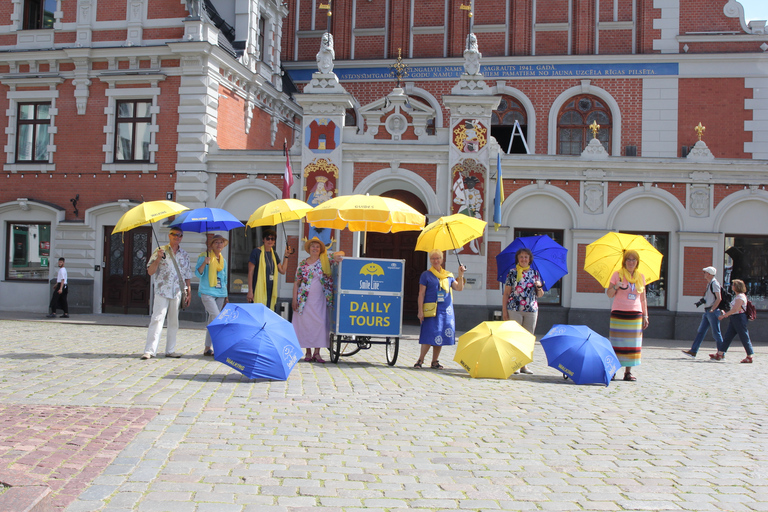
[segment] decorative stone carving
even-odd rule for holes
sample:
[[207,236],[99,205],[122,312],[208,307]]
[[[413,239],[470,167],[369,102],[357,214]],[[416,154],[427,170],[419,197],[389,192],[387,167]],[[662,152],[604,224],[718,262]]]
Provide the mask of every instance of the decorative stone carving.
[[273,113],[270,120],[270,133],[271,147],[272,145],[274,148],[278,127],[278,117],[276,113]]
[[588,169],[583,172],[585,177],[591,180],[601,180],[605,178],[606,174],[605,170],[599,169]]
[[703,185],[692,185],[690,188],[690,208],[689,213],[691,217],[696,217],[700,218],[709,216],[710,204],[710,190],[709,186]]
[[386,128],[388,132],[392,135],[394,140],[399,140],[401,135],[406,131],[408,124],[408,120],[402,114],[396,113],[398,114],[393,114],[388,117],[385,123]]
[[689,152],[686,159],[693,162],[712,161],[715,157],[709,149],[704,141],[699,140]]
[[326,32],[322,36],[320,49],[316,56],[319,72],[323,74],[329,74],[333,71],[335,55],[333,37],[330,33]]
[[582,153],[581,158],[589,160],[606,160],[609,156],[602,143],[597,139],[593,138],[589,143]]
[[601,183],[589,182],[585,182],[583,189],[584,194],[583,201],[583,210],[585,214],[598,215],[603,213],[604,205],[604,188]]
[[202,0],[186,0],[186,7],[188,11],[190,18],[197,18],[201,17],[202,13]]
[[689,174],[690,179],[696,182],[703,182],[708,181],[712,179],[711,173],[703,171],[694,171]]
[[482,55],[479,51],[477,39],[474,33],[470,33],[467,37],[467,45],[466,49],[463,53],[465,61],[464,64],[465,73],[469,75],[479,75],[480,65],[480,60]]

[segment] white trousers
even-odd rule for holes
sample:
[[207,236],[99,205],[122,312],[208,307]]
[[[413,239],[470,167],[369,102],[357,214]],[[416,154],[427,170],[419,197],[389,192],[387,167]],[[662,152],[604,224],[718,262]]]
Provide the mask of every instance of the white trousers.
[[165,317],[168,316],[168,321],[166,347],[165,353],[169,354],[175,351],[177,333],[179,326],[178,316],[181,297],[180,290],[172,300],[155,293],[154,298],[152,314],[148,330],[144,353],[149,353],[153,356],[156,356],[159,341]]
[[[219,314],[224,305],[225,297],[216,297],[206,294],[202,294],[200,297],[203,305],[207,314],[207,323],[210,324]],[[212,340],[209,332],[206,328],[205,347],[207,349],[212,347]]]
[[515,310],[508,309],[508,316],[509,320],[517,321],[518,323],[532,334],[534,334],[535,328],[537,323],[538,311],[534,312],[523,312]]

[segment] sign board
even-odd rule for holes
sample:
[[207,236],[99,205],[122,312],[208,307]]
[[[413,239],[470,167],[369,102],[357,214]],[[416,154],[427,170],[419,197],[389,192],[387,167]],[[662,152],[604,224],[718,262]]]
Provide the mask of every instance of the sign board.
[[402,319],[402,294],[404,279],[404,260],[395,260],[368,258],[344,258],[338,267],[334,280],[335,296],[331,330],[339,335],[382,336],[400,336]]

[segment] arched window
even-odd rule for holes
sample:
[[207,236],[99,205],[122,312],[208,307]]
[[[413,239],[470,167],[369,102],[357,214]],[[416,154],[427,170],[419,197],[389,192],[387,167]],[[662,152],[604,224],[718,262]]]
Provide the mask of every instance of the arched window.
[[345,110],[345,117],[344,126],[357,126],[357,113],[354,108],[350,108]]
[[524,106],[511,96],[504,95],[501,99],[499,106],[492,114],[491,119],[491,135],[495,137],[500,146],[502,151],[510,153],[525,154],[527,153],[525,146],[518,131],[515,135],[511,148],[508,152],[510,140],[512,137],[515,120],[519,123],[523,136],[527,139],[527,116]]
[[565,155],[580,155],[586,146],[593,137],[589,127],[595,120],[600,127],[597,137],[609,154],[611,153],[611,132],[612,118],[609,108],[596,97],[591,95],[581,95],[574,97],[562,107],[558,116],[558,154]]

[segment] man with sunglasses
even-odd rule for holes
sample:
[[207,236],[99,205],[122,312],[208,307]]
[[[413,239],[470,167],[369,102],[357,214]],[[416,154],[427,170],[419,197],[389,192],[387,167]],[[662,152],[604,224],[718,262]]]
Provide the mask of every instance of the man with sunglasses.
[[[184,308],[189,305],[191,298],[191,283],[192,270],[188,253],[179,247],[184,233],[181,229],[173,227],[169,234],[169,244],[156,249],[147,264],[148,274],[154,278],[154,297],[152,313],[142,360],[148,360],[156,355],[164,320],[167,313],[168,317],[166,348],[165,357],[177,358],[182,357],[180,353],[175,352],[176,338],[179,325],[178,318],[181,300],[185,301]],[[185,289],[181,290],[183,280]]]
[[274,310],[276,305],[278,272],[284,275],[287,268],[287,259],[294,250],[287,245],[282,262],[274,250],[276,242],[276,233],[271,230],[265,230],[263,237],[263,245],[254,249],[251,253],[248,265],[248,280],[249,286],[247,296],[247,303],[261,303]]

